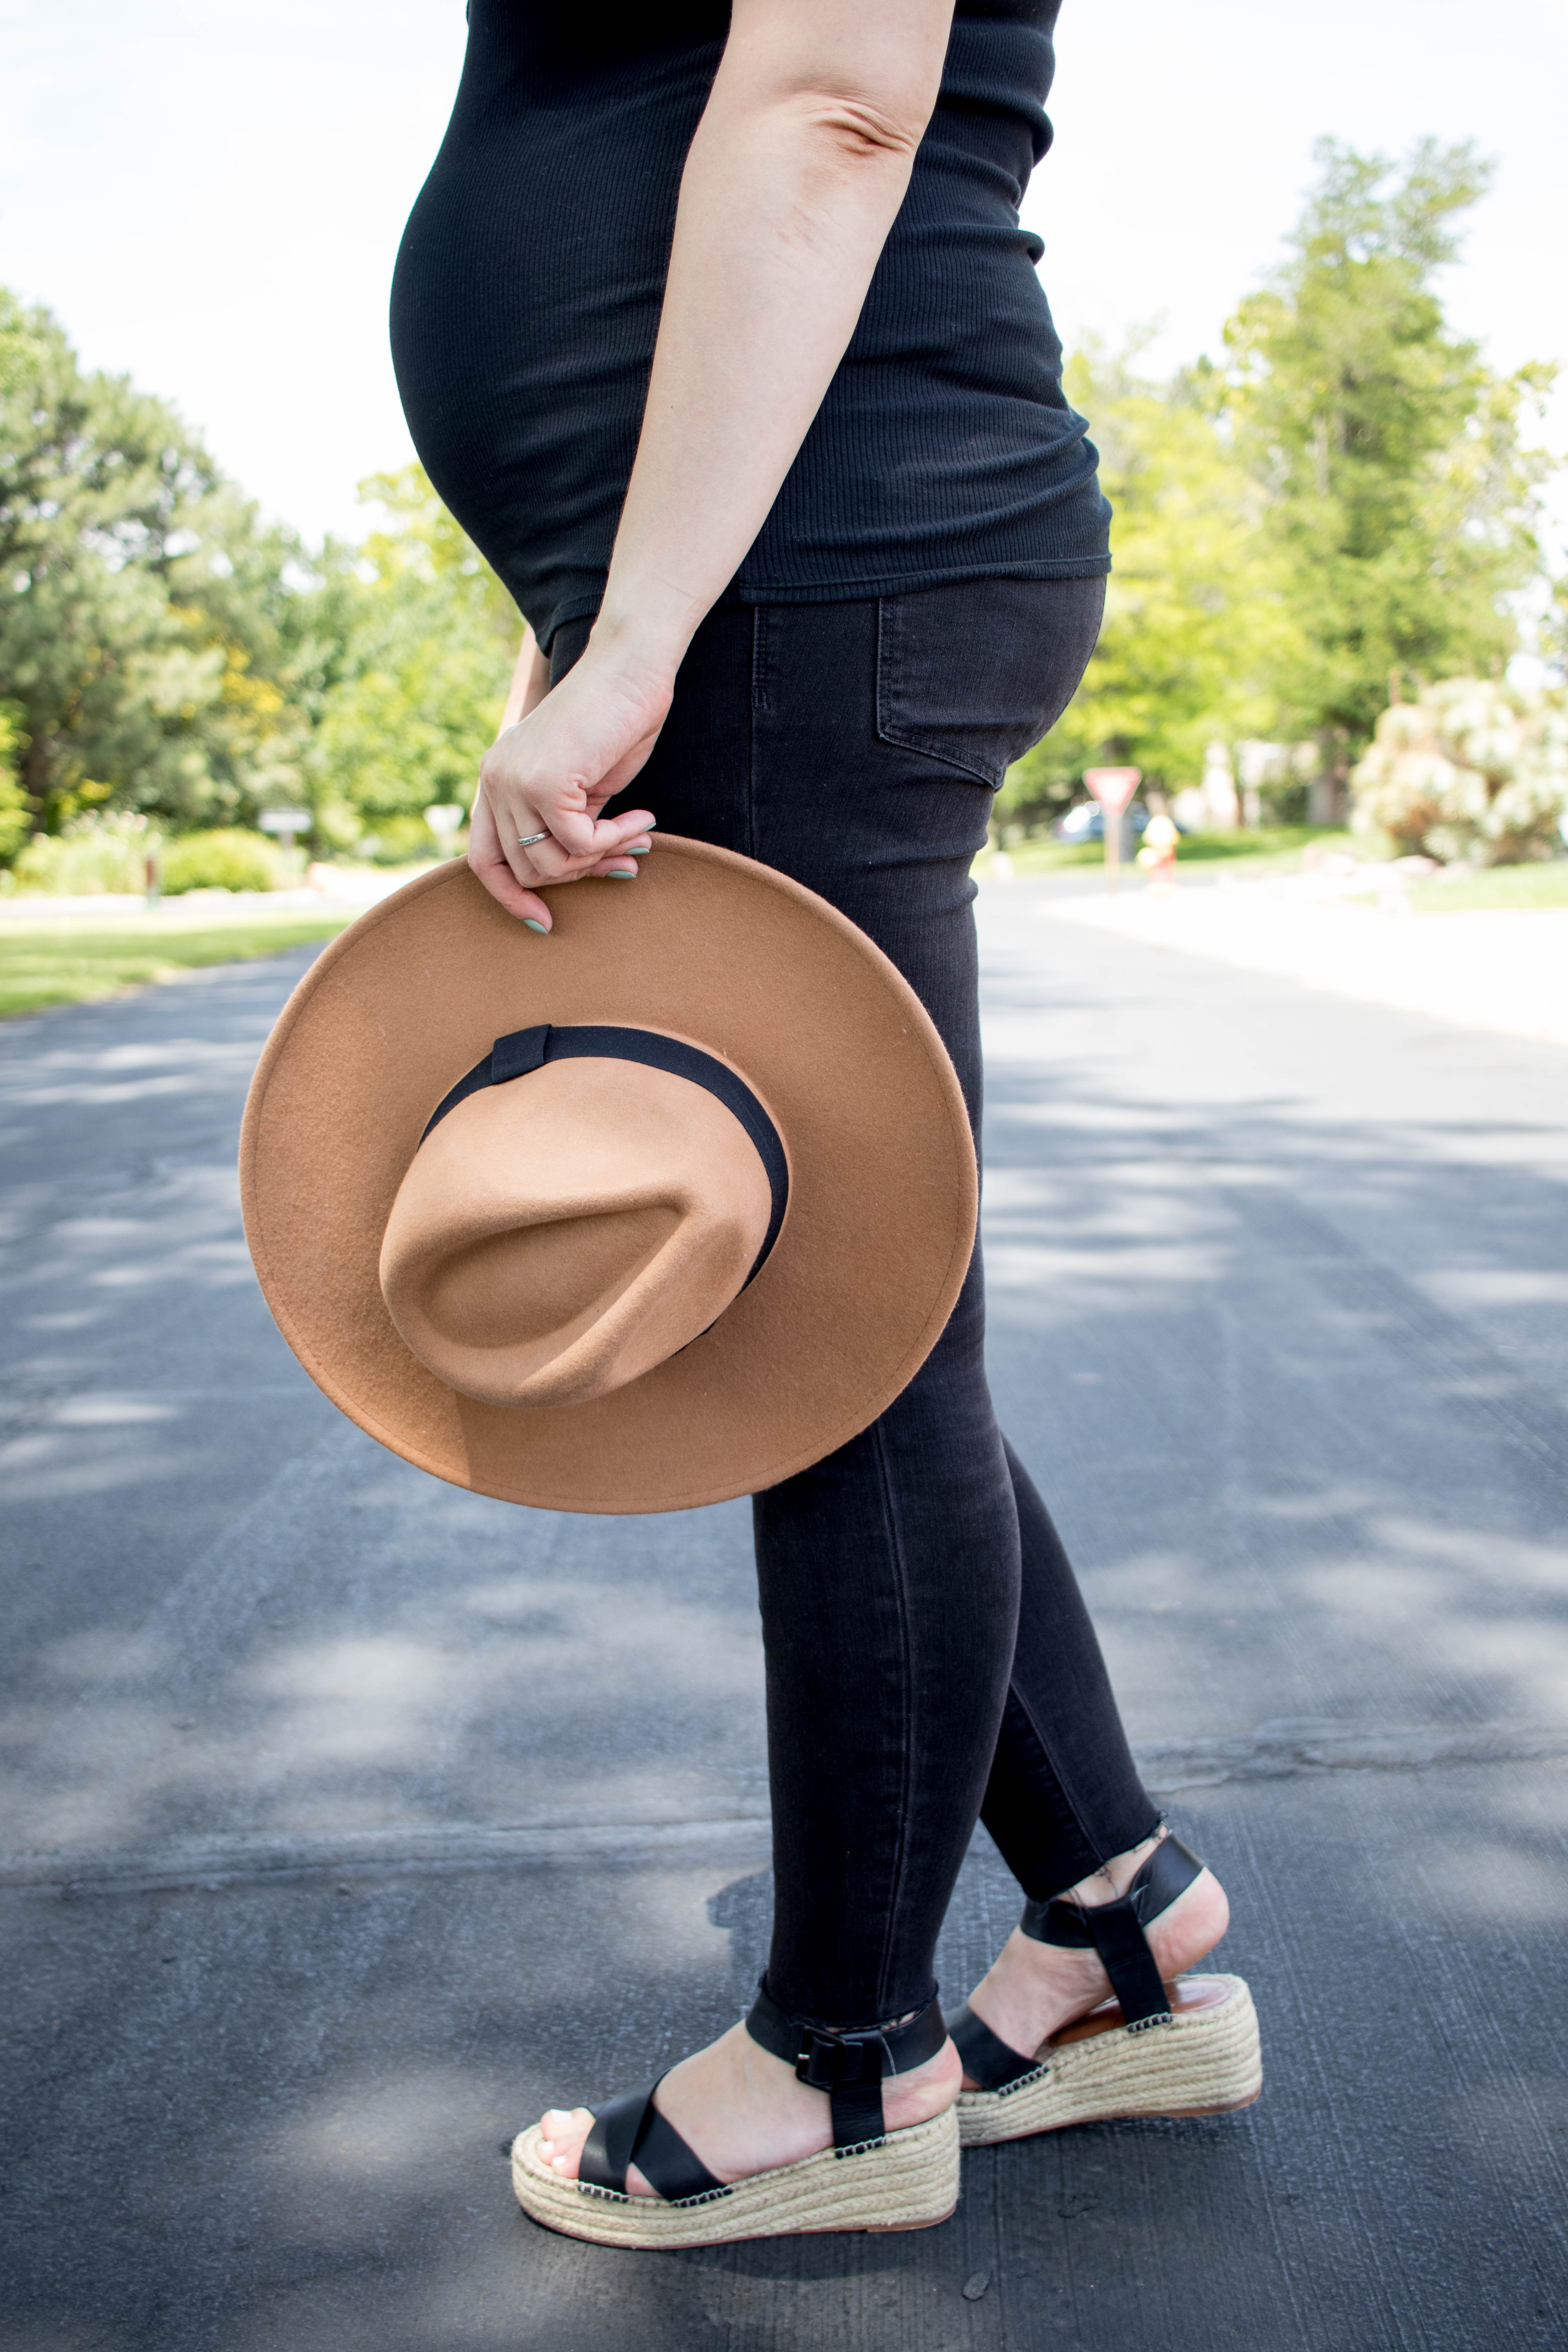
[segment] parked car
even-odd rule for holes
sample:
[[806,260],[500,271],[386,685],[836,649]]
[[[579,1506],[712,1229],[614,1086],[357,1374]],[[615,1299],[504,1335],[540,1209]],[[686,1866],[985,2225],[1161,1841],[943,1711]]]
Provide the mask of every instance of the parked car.
[[[1051,826],[1052,837],[1062,842],[1076,844],[1104,840],[1106,813],[1098,802],[1090,801],[1074,806]],[[1141,835],[1149,823],[1149,812],[1142,801],[1134,800],[1126,813],[1125,822],[1135,835]]]

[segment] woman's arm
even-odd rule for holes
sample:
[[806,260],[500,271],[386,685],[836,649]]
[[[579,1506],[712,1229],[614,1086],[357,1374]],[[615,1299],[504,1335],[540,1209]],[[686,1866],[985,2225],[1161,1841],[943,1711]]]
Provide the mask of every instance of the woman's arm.
[[539,647],[531,626],[526,624],[502,718],[497,731],[497,739],[532,712],[550,689],[549,662]]
[[[760,530],[849,341],[939,89],[953,0],[734,0],[731,36],[685,168],[647,409],[600,614],[581,659],[544,702],[501,735],[482,763],[468,857],[489,889],[512,912],[548,926],[548,908],[527,887],[633,864],[623,853],[653,822],[646,809],[607,821],[598,812],[645,764],[668,711],[677,670],[696,627],[731,579]],[[526,851],[516,840],[543,829],[551,838]]]

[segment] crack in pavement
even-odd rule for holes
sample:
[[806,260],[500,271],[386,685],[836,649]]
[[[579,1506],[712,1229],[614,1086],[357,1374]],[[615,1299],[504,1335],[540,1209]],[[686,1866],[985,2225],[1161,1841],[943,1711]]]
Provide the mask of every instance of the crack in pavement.
[[1423,1770],[1435,1766],[1517,1761],[1551,1761],[1568,1757],[1568,1727],[1501,1724],[1413,1727],[1360,1727],[1319,1718],[1296,1718],[1261,1725],[1234,1738],[1132,1743],[1140,1771],[1151,1789],[1159,1793],[1237,1780],[1257,1780],[1348,1770]]
[[[511,1823],[468,1822],[300,1835],[247,1832],[174,1841],[148,1850],[91,1847],[0,1854],[0,1887],[53,1890],[72,1895],[130,1893],[196,1885],[211,1889],[264,1879],[297,1880],[356,1871],[405,1874],[594,1862],[603,1866],[671,1860],[768,1843],[769,1815],[765,1804],[741,1802],[724,1810],[682,1817],[546,1815]],[[1305,1717],[1267,1724],[1232,1738],[1133,1743],[1140,1771],[1155,1794],[1245,1781],[1373,1770],[1417,1772],[1446,1766],[1568,1760],[1568,1726],[1363,1727]]]

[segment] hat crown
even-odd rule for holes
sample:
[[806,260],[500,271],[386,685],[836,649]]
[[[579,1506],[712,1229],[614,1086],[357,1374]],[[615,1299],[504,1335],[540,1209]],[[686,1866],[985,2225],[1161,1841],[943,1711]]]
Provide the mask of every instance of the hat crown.
[[534,1067],[509,1083],[489,1083],[459,1101],[428,1132],[404,1177],[385,1228],[380,1257],[381,1291],[396,1328],[411,1350],[448,1386],[489,1404],[539,1408],[587,1403],[635,1381],[709,1328],[744,1286],[769,1230],[773,1194],[756,1145],[733,1112],[702,1086],[669,1070],[616,1058],[574,1058]]

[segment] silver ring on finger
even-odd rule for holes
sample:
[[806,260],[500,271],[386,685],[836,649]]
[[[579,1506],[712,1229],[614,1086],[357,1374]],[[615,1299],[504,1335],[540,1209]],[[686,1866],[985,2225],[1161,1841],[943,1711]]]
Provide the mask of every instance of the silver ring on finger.
[[527,848],[551,838],[550,833],[546,830],[526,836],[518,836],[518,845],[522,848]]

